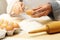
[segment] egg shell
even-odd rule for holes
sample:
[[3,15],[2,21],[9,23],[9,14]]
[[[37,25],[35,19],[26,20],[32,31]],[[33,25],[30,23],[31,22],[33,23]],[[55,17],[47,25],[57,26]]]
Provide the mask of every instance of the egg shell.
[[16,23],[14,23],[13,26],[15,28],[19,28],[19,25]]
[[4,38],[6,34],[6,30],[4,30],[0,29],[0,39]]
[[14,30],[10,30],[12,31],[7,31],[7,35],[10,36],[12,36],[14,34]]
[[21,31],[20,28],[14,28],[14,33],[16,34],[20,32]]
[[14,22],[13,26],[14,28],[14,32],[15,34],[20,32],[20,28],[18,24],[19,23]]
[[8,24],[2,23],[4,24],[1,24],[0,28],[3,29],[5,29],[7,25]]
[[13,26],[6,26],[6,31],[10,31],[14,29]]

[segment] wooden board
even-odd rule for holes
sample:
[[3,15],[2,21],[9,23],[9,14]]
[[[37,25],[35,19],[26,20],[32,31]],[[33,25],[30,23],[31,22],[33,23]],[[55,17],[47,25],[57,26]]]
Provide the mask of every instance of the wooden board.
[[2,40],[60,40],[60,33],[54,34],[48,34],[45,32],[36,34],[30,35],[32,34],[29,35],[23,32],[22,33],[12,36],[7,37],[4,39]]

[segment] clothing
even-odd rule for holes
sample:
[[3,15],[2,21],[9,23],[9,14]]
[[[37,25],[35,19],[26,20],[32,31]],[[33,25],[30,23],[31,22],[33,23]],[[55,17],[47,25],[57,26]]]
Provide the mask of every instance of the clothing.
[[52,5],[52,9],[53,15],[55,19],[56,20],[60,20],[60,0],[50,0],[50,4]]

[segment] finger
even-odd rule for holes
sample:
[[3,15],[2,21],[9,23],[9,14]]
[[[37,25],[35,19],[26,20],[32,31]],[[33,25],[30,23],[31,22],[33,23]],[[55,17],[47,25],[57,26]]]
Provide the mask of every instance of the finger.
[[31,16],[36,17],[46,16],[46,12],[48,11],[43,11],[45,12],[38,13],[34,15]]
[[35,17],[39,17],[43,16],[43,13],[39,13],[31,16]]
[[51,9],[47,8],[44,7],[39,9],[35,11],[34,11],[33,15],[39,13],[49,10]]
[[37,10],[38,12],[41,7],[39,7],[31,10],[35,11],[31,14],[33,15],[37,13]]
[[32,10],[35,11],[41,8],[42,7],[39,7],[34,9]]
[[22,2],[18,2],[17,1],[16,6],[15,8],[21,12],[24,10],[22,8],[23,4]]
[[10,16],[14,17],[18,15],[14,12],[11,12]]
[[23,13],[23,7],[21,6],[19,8],[21,13],[22,11]]
[[45,10],[44,16],[47,16],[50,12],[48,9],[46,12]]
[[16,6],[12,9],[11,14],[14,15],[18,15],[20,12],[19,7],[16,7]]
[[47,16],[50,12],[50,10],[45,10],[47,11],[44,11],[42,16]]
[[24,4],[22,2],[21,5],[22,9],[24,6]]
[[39,9],[35,11],[34,11],[32,15],[34,15],[42,12],[44,11],[41,11],[45,9],[41,8]]
[[22,9],[24,12],[25,7],[24,3],[23,5],[22,3]]
[[46,7],[42,7],[45,5],[41,6],[38,8],[32,10],[36,12],[32,13],[35,14],[38,12],[42,12],[46,10]]
[[46,10],[45,8],[41,8],[37,10],[34,12],[34,14],[39,13],[40,13]]

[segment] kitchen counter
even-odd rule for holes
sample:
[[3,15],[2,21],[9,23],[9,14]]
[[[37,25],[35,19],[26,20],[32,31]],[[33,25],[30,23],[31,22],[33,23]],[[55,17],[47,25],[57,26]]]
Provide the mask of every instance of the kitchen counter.
[[46,32],[40,33],[39,32],[37,36],[37,34],[33,35],[29,34],[31,35],[27,35],[27,34],[22,32],[22,33],[15,35],[10,37],[10,36],[5,38],[5,39],[2,40],[60,40],[60,33],[54,34],[47,34]]
[[[26,32],[22,31],[20,33],[12,36],[7,36],[2,40],[60,40],[60,33],[54,34],[48,34],[45,32],[34,34],[27,34]],[[43,20],[45,18],[46,19],[44,16]],[[41,19],[40,17],[39,21]],[[50,17],[46,17],[48,18]],[[50,20],[51,19],[49,19],[49,20]]]

